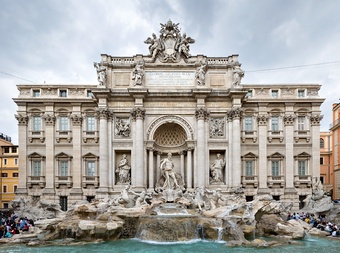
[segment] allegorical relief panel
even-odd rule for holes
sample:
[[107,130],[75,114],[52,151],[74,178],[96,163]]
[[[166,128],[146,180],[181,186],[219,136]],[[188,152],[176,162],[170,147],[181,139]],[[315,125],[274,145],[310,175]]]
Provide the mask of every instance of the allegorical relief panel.
[[122,138],[129,138],[130,136],[131,131],[130,124],[130,119],[128,118],[116,118],[115,125],[115,136]]
[[225,129],[225,125],[224,118],[210,118],[210,123],[209,127],[210,131],[210,138],[215,138],[224,137]]

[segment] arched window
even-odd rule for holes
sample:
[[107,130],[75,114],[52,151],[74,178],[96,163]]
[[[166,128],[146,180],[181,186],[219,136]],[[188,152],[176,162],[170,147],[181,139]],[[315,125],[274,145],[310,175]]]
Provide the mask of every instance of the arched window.
[[322,138],[320,138],[320,148],[324,148],[324,139]]

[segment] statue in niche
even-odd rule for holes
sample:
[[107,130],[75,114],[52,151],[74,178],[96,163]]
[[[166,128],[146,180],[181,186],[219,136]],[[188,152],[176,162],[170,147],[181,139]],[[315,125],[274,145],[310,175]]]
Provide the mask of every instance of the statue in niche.
[[200,86],[204,86],[205,84],[205,76],[206,72],[207,64],[200,64],[202,65],[197,68],[195,76],[197,85]]
[[233,80],[232,84],[234,88],[235,87],[240,86],[241,80],[242,79],[244,75],[244,71],[239,67],[241,66],[235,66],[233,69]]
[[127,158],[126,154],[123,154],[121,159],[118,164],[117,168],[116,173],[118,173],[118,183],[121,184],[130,184],[130,173],[131,167]]
[[129,137],[130,135],[131,130],[130,129],[130,124],[128,120],[124,120],[120,118],[117,118],[116,125],[115,124],[116,131],[116,135],[118,136],[125,137]]
[[132,80],[134,80],[134,85],[137,86],[141,86],[143,81],[144,75],[144,66],[142,62],[139,62],[135,67],[134,72],[133,70],[133,75]]
[[219,137],[224,136],[224,120],[219,118],[212,118],[210,121],[210,137]]
[[102,66],[98,63],[94,62],[94,67],[96,68],[97,72],[97,78],[100,86],[105,86],[106,80],[106,67],[104,66]]
[[167,157],[161,160],[160,163],[161,176],[156,185],[156,191],[166,191],[168,195],[172,191],[176,190],[181,189],[179,190],[184,190],[184,184],[182,178],[178,173],[174,172],[174,164],[172,160],[172,154],[168,153]]
[[225,160],[221,158],[221,154],[218,153],[216,158],[213,162],[210,167],[210,175],[211,173],[210,182],[212,184],[223,184],[223,174],[222,172],[226,164],[226,162]]

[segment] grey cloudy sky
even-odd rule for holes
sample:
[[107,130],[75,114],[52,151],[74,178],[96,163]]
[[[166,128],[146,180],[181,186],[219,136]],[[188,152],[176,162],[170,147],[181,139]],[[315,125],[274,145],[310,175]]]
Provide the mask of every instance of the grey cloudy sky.
[[[148,54],[148,46],[142,42],[154,32],[158,34],[160,23],[164,23],[169,19],[180,24],[182,31],[197,41],[191,47],[191,55],[202,54],[209,56],[227,56],[239,53],[239,60],[245,73],[242,83],[248,84],[289,83],[318,83],[323,85],[319,96],[327,98],[322,107],[323,120],[320,130],[327,131],[331,122],[331,104],[339,102],[340,88],[340,1],[330,0],[208,0],[124,0],[0,0],[0,106],[1,110],[0,121],[0,131],[12,137],[13,142],[17,144],[17,122],[14,117],[17,107],[11,98],[19,96],[15,85],[38,83],[59,84],[77,83],[96,84],[96,72],[93,66],[93,61],[99,61],[102,53],[117,56],[132,56],[136,54]],[[253,71],[260,70],[304,65],[321,64],[302,67],[268,71]]]

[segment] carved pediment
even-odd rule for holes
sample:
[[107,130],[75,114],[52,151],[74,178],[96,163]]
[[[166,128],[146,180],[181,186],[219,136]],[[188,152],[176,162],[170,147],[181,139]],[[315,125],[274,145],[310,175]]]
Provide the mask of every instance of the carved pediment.
[[268,158],[284,158],[284,155],[283,155],[278,152],[275,153],[267,157]]
[[241,157],[244,159],[245,158],[257,158],[258,156],[251,152],[248,153]]
[[89,152],[89,153],[86,154],[81,157],[85,158],[98,158],[98,156],[94,155],[94,154]]
[[57,158],[72,158],[72,156],[70,156],[67,154],[63,152],[60,153],[55,156]]
[[36,152],[31,153],[29,156],[28,154],[28,158],[32,159],[33,158],[40,158],[41,159],[46,157],[44,156],[43,156]]
[[309,153],[303,152],[299,154],[293,157],[296,158],[308,158],[312,156],[308,154]]

